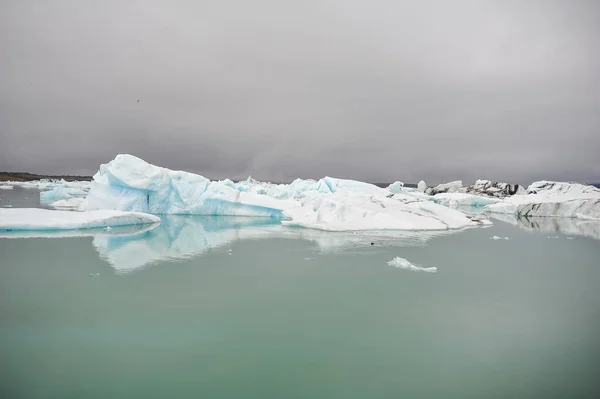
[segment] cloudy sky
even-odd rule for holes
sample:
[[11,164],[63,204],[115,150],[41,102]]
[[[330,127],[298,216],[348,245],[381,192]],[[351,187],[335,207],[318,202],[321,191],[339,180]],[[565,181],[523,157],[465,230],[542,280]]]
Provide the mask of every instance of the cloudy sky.
[[0,170],[58,173],[90,174],[119,153],[132,153],[158,165],[197,172],[212,178],[240,178],[248,176],[275,181],[328,175],[374,181],[439,182],[463,178],[467,183],[479,177],[526,183],[540,178],[600,182],[600,2],[593,0],[401,1],[359,0],[270,0],[168,1],[0,0]]

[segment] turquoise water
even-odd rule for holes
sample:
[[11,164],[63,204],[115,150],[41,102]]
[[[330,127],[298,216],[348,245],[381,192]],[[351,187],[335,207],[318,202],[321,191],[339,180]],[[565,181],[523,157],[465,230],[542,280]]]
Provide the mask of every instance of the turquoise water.
[[[13,398],[388,398],[411,397],[597,397],[597,376],[600,365],[600,241],[594,239],[595,227],[569,222],[497,220],[492,227],[438,235],[415,233],[331,233],[279,227],[267,219],[169,217],[155,230],[120,229],[34,238],[0,238],[0,397]],[[424,267],[438,267],[437,273],[414,272],[387,265],[397,255]],[[493,235],[511,238],[507,240],[490,240]]]

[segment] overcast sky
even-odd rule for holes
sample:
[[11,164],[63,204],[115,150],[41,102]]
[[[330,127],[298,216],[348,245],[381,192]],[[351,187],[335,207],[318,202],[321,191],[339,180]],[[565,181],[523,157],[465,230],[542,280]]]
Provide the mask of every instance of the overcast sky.
[[525,183],[544,178],[600,182],[600,1],[505,0],[489,1],[270,0],[168,1],[0,0],[0,170],[52,173],[92,174],[119,153],[132,153],[160,166],[191,171],[213,178],[240,178],[248,176],[275,181],[328,175],[373,181],[439,182],[460,179],[470,182],[479,177]]

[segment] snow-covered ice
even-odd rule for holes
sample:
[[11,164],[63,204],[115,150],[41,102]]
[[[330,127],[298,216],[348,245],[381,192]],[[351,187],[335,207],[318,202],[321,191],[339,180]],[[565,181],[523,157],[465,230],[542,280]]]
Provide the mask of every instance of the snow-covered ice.
[[50,206],[57,209],[62,209],[67,210],[65,209],[74,210],[79,210],[85,198],[81,198],[75,197],[69,199],[59,200],[51,203]]
[[454,192],[456,193],[442,193],[432,196],[432,200],[442,205],[453,208],[464,207],[482,207],[499,202],[500,200],[496,198],[488,197],[477,195],[462,193]]
[[574,183],[541,181],[531,184],[527,189],[528,194],[510,196],[497,203],[486,206],[486,210],[492,213],[502,213],[528,217],[558,217],[600,219],[600,190],[595,187]]
[[81,208],[85,210],[108,209],[145,212],[160,214],[185,214],[239,216],[264,216],[283,219],[282,223],[286,225],[334,231],[394,229],[403,230],[435,230],[458,229],[481,224],[462,213],[431,202],[424,194],[406,189],[398,182],[392,189],[403,193],[393,194],[389,190],[364,182],[326,177],[317,181],[298,179],[290,184],[279,185],[259,182],[251,178],[234,184],[231,180],[211,181],[203,176],[181,171],[175,171],[149,164],[135,156],[123,154],[101,167],[96,174],[90,191]]
[[15,188],[11,185],[0,185],[0,190],[12,190]]
[[437,272],[437,267],[423,267],[417,266],[413,264],[406,259],[400,257],[396,257],[387,263],[388,265],[408,270],[414,271],[433,272]]
[[327,196],[313,196],[302,199],[299,205],[285,210],[283,214],[291,220],[281,221],[285,226],[296,226],[330,231],[369,230],[436,230],[457,229],[480,225],[461,212],[430,202],[400,200],[395,198],[351,196],[337,193]]
[[110,210],[83,212],[76,212],[29,208],[16,208],[12,209],[0,209],[0,230],[19,231],[31,231],[85,229],[104,227],[109,225],[116,226],[155,223],[160,222],[160,218],[156,216],[148,214],[133,212],[126,212]]

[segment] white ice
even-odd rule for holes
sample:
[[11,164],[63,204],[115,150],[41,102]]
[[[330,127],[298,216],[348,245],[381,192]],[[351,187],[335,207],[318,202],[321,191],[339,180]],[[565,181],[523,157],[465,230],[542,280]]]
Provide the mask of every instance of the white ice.
[[509,240],[509,237],[500,237],[495,235],[491,237],[490,238],[490,239],[495,240]]
[[12,209],[0,209],[0,230],[21,231],[69,230],[74,229],[87,229],[105,227],[109,225],[116,226],[155,223],[160,222],[160,218],[156,216],[137,212],[126,212],[110,210],[106,210],[85,212],[76,212],[51,210],[32,208],[16,208]]
[[500,199],[471,194],[454,192],[455,193],[442,193],[432,196],[433,201],[442,205],[447,206],[452,208],[465,207],[482,207],[499,202]]
[[12,190],[15,188],[11,185],[0,185],[0,190]]
[[51,204],[58,201],[65,200],[69,200],[75,198],[84,198],[88,194],[88,190],[77,187],[67,187],[59,186],[53,188],[49,190],[40,192],[40,202],[43,204]]
[[501,213],[527,217],[560,217],[575,218],[600,219],[600,190],[594,187],[575,183],[542,181],[531,184],[527,189],[528,194],[510,196],[497,203],[486,206],[486,210],[492,213]]
[[61,200],[56,201],[50,204],[50,206],[57,209],[67,210],[79,210],[84,200],[84,198],[74,197],[73,198]]
[[[114,160],[102,166],[96,174],[89,194],[81,206],[84,210],[107,209],[146,212],[160,214],[187,214],[233,216],[265,216],[284,219],[282,223],[286,225],[334,231],[391,229],[402,230],[435,230],[458,229],[481,224],[462,213],[431,202],[424,194],[406,189],[400,194],[393,194],[389,190],[364,182],[326,177],[317,181],[299,179],[289,184],[279,185],[259,182],[251,178],[236,184],[230,180],[212,181],[200,175],[158,167],[131,155],[118,155]],[[393,187],[398,191],[403,187],[398,183]]]
[[396,257],[387,263],[388,265],[408,270],[415,271],[433,272],[437,272],[437,267],[423,267],[417,266],[413,264],[406,259],[400,257]]

